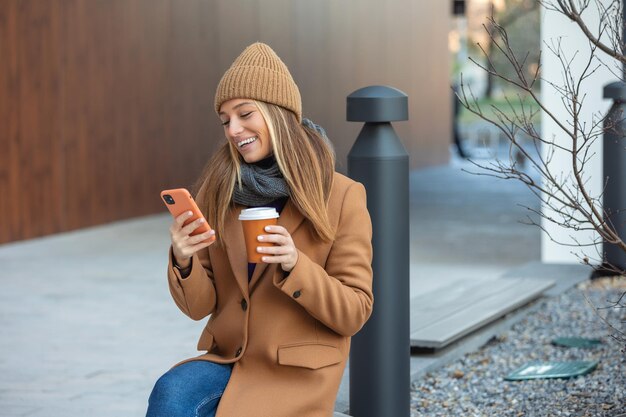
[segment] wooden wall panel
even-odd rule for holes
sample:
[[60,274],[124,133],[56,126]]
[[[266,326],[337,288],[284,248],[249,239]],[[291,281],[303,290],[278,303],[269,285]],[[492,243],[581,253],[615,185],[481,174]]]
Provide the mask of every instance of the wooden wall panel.
[[294,77],[301,91],[303,110],[303,115],[319,123],[323,120],[330,120],[331,116],[328,111],[330,79],[334,71],[329,52],[331,41],[329,37],[329,3],[325,2],[320,3],[312,2],[295,2],[292,19],[297,30],[294,39],[296,45],[295,52],[295,63],[293,67]]
[[166,146],[158,146],[167,131],[167,105],[168,79],[167,75],[169,7],[168,0],[151,1],[149,8],[138,2],[92,2],[78,1],[66,2],[66,18],[64,24],[64,122],[67,145],[66,184],[68,196],[67,208],[68,228],[77,228],[150,212],[158,207],[158,185],[172,174],[167,166],[160,166],[168,150]]
[[346,157],[362,127],[362,123],[346,122],[346,97],[355,90],[364,86],[357,77],[358,68],[357,61],[358,52],[356,47],[358,38],[362,35],[359,31],[354,29],[359,16],[354,10],[352,3],[340,1],[329,3],[329,34],[332,44],[329,50],[329,61],[333,64],[332,73],[329,77],[329,90],[327,94],[327,106],[329,113],[329,118],[318,121],[323,124],[334,143],[337,155],[337,169],[343,172],[347,172],[347,164]]
[[452,136],[451,128],[452,122],[452,107],[449,76],[450,67],[447,34],[450,26],[444,22],[449,15],[449,3],[440,1],[422,2],[414,2],[408,1],[407,5],[413,17],[412,34],[414,49],[419,52],[410,55],[410,63],[412,70],[409,89],[413,94],[410,128],[412,137],[419,137],[420,141],[413,141],[409,148],[411,155],[413,168],[444,164],[448,159],[448,151]]
[[3,3],[1,24],[2,82],[0,113],[4,119],[2,123],[2,166],[0,198],[7,201],[2,204],[0,213],[3,224],[1,241],[19,239],[25,236],[35,236],[52,233],[62,230],[62,190],[61,169],[62,164],[60,111],[57,99],[60,92],[60,73],[58,49],[59,14],[58,5],[47,2],[8,1]]
[[19,150],[19,116],[20,102],[18,77],[19,71],[17,34],[18,32],[17,23],[18,10],[17,1],[7,1],[0,9],[0,60],[0,196],[4,196],[0,200],[0,242],[18,239],[24,235],[21,231],[22,222],[19,214],[21,201],[18,197],[20,193]]
[[[23,230],[28,234],[43,235],[62,230],[63,191],[62,172],[62,126],[60,122],[61,111],[57,98],[61,92],[60,79],[61,70],[59,58],[59,43],[60,14],[59,5],[52,2],[42,2],[33,1],[26,3],[21,1],[19,22],[21,35],[19,40],[20,84],[20,165],[23,170],[21,177],[22,191],[28,195],[28,203],[22,205]],[[24,36],[22,28],[30,28]]]
[[222,128],[213,108],[213,99],[217,82],[221,74],[217,64],[217,55],[215,51],[219,34],[215,9],[213,2],[196,0],[186,2],[187,7],[172,7],[169,45],[168,94],[167,99],[168,113],[178,117],[164,117],[170,125],[167,135],[168,147],[167,155],[160,165],[169,167],[170,172],[164,183],[169,187],[192,185],[211,154],[223,139]]
[[0,230],[0,243],[162,211],[158,193],[163,188],[192,185],[215,147],[224,141],[223,131],[213,110],[213,93],[222,74],[246,45],[261,40],[273,46],[289,67],[302,92],[304,114],[325,127],[336,147],[339,172],[347,171],[346,157],[362,125],[345,121],[345,97],[354,90],[372,84],[389,84],[409,93],[410,121],[394,123],[410,154],[412,169],[447,162],[450,136],[447,35],[449,14],[447,2],[402,0],[322,1],[264,0],[143,0],[107,1],[85,0],[4,0],[0,4],[0,195],[0,219],[9,219]]

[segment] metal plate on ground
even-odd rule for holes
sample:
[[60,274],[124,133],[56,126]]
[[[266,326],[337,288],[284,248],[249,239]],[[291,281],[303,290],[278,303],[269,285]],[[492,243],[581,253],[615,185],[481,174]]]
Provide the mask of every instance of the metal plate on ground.
[[535,379],[562,378],[571,378],[577,376],[584,375],[596,368],[598,361],[569,361],[567,362],[531,362],[524,365],[505,377],[505,380],[513,381]]
[[593,348],[598,346],[602,344],[602,341],[599,339],[593,339],[578,337],[560,337],[552,340],[552,344],[563,347],[584,348]]

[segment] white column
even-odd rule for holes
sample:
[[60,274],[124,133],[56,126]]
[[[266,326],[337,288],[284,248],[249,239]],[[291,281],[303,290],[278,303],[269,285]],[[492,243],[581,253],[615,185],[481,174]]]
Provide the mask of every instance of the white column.
[[[576,24],[566,19],[560,14],[542,9],[541,35],[542,45],[542,78],[563,86],[563,69],[558,59],[545,45],[556,44],[559,38],[565,55],[570,59],[578,52],[571,65],[572,71],[576,78],[582,72],[590,54],[590,48],[586,38]],[[617,78],[607,69],[603,67],[583,83],[583,91],[586,95],[582,110],[582,116],[588,125],[600,114],[604,117],[612,102],[602,99],[603,87]],[[551,240],[547,233],[542,233],[542,261],[548,263],[577,263],[580,259],[575,255],[582,256],[584,252],[595,259],[597,251],[593,248],[577,248],[560,245]],[[592,149],[595,155],[586,168],[586,175],[589,179],[588,187],[597,196],[602,186],[602,138],[598,138]],[[583,243],[591,242],[594,236],[591,232],[573,231],[556,225],[542,218],[542,225],[555,240],[568,243],[574,243],[574,238]],[[542,82],[542,100],[563,124],[571,121],[571,117],[562,103],[561,96],[547,82]],[[544,113],[542,117],[542,136],[547,139],[554,138],[555,143],[571,149],[571,139]],[[564,152],[557,152],[553,157],[550,167],[553,173],[566,176],[572,173],[571,155]],[[599,18],[592,1],[590,8],[583,15],[590,29],[597,30]],[[597,52],[598,56],[605,62],[613,66],[613,61],[603,53]],[[542,213],[552,218],[556,213],[543,206]],[[545,158],[548,151],[544,145],[543,153]],[[592,65],[598,65],[596,60]],[[609,0],[602,0],[608,4]]]

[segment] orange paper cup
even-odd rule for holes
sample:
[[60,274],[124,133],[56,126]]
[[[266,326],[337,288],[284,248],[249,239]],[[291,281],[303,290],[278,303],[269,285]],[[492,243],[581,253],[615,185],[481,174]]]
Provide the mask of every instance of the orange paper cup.
[[262,263],[261,259],[263,255],[257,252],[256,248],[260,246],[274,246],[274,243],[263,243],[258,241],[258,236],[268,233],[263,229],[269,225],[275,225],[279,216],[276,210],[270,207],[259,207],[257,208],[243,209],[238,217],[242,224],[247,254],[247,260],[251,263]]

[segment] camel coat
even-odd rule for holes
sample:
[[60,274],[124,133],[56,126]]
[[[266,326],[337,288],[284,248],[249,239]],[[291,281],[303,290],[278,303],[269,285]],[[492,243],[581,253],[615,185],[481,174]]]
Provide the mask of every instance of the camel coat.
[[290,201],[285,205],[278,222],[288,230],[299,252],[297,264],[287,276],[277,264],[258,264],[249,283],[243,231],[237,218],[242,206],[237,206],[226,219],[224,236],[218,237],[223,245],[214,244],[194,255],[190,275],[183,279],[170,260],[168,274],[170,291],[178,307],[193,320],[200,320],[211,315],[196,347],[206,354],[188,360],[202,360],[233,364],[232,374],[217,410],[217,417],[330,417],[349,352],[351,336],[358,332],[370,316],[373,304],[372,285],[372,227],[366,204],[366,193],[362,185],[336,172],[328,206],[330,221],[337,231],[333,242],[322,242],[315,237],[312,227]]

